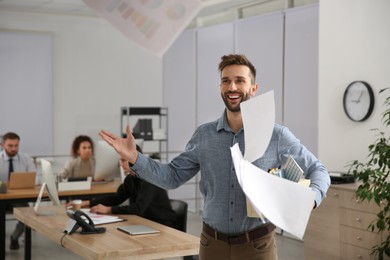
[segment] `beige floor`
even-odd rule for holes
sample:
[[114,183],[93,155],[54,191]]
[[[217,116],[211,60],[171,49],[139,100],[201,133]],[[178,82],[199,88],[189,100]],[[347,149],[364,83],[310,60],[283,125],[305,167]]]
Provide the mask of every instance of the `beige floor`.
[[[53,259],[54,255],[56,260],[81,259],[82,258],[48,239],[33,231],[32,234],[32,259],[40,260],[43,259]],[[303,242],[281,235],[277,235],[277,243],[279,260],[301,260],[304,258],[303,249]],[[9,250],[10,235],[12,232],[17,222],[14,220],[12,215],[7,215],[6,228],[6,260],[16,260],[23,259],[24,255],[23,245],[24,245],[22,237],[20,240],[21,249],[14,251]],[[199,236],[201,228],[201,219],[200,215],[192,213],[188,214],[187,232],[197,236]],[[169,260],[176,260],[181,258],[173,258]]]

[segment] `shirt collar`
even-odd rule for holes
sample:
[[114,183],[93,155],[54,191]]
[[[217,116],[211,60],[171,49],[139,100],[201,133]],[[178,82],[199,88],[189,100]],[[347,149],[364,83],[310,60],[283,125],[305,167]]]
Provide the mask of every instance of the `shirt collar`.
[[7,161],[12,158],[13,160],[14,158],[14,161],[18,159],[18,154],[17,154],[13,157],[6,156],[8,155],[6,153],[3,149],[1,152],[1,156],[5,159],[3,160],[7,160]]
[[227,116],[226,107],[222,115],[218,120],[217,127],[217,132],[221,131],[222,130],[226,130],[224,131],[230,132],[232,131],[228,124],[227,120]]
[[[222,131],[220,130],[225,130],[227,132],[233,132],[233,131],[230,127],[227,121],[227,114],[226,107],[222,115],[218,120],[217,127],[217,132]],[[238,133],[244,130],[242,128],[236,133]]]

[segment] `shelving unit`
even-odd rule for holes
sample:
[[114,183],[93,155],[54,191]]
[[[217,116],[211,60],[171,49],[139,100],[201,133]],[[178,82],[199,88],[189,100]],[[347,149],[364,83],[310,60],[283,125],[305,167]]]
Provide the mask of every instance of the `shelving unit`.
[[149,154],[158,153],[161,159],[161,161],[166,162],[168,158],[168,108],[164,107],[121,107],[121,120],[120,127],[122,136],[126,136],[126,125],[131,125],[133,133],[136,139],[143,139],[143,150],[145,154]]

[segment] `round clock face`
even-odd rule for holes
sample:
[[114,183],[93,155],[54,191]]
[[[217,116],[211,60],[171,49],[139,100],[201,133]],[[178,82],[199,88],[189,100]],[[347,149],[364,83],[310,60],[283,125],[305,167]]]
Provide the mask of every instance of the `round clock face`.
[[370,85],[365,82],[361,81],[355,81],[350,84],[345,91],[343,101],[344,109],[346,114],[350,119],[354,121],[359,122],[366,120],[371,114],[373,110],[374,106],[374,94]]

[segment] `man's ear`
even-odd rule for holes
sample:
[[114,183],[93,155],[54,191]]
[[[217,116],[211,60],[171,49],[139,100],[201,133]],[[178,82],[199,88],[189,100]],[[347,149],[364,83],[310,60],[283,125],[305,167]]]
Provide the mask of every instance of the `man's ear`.
[[256,82],[255,84],[251,86],[251,88],[252,92],[251,90],[251,96],[255,96],[256,92],[257,94],[258,89],[258,85]]

